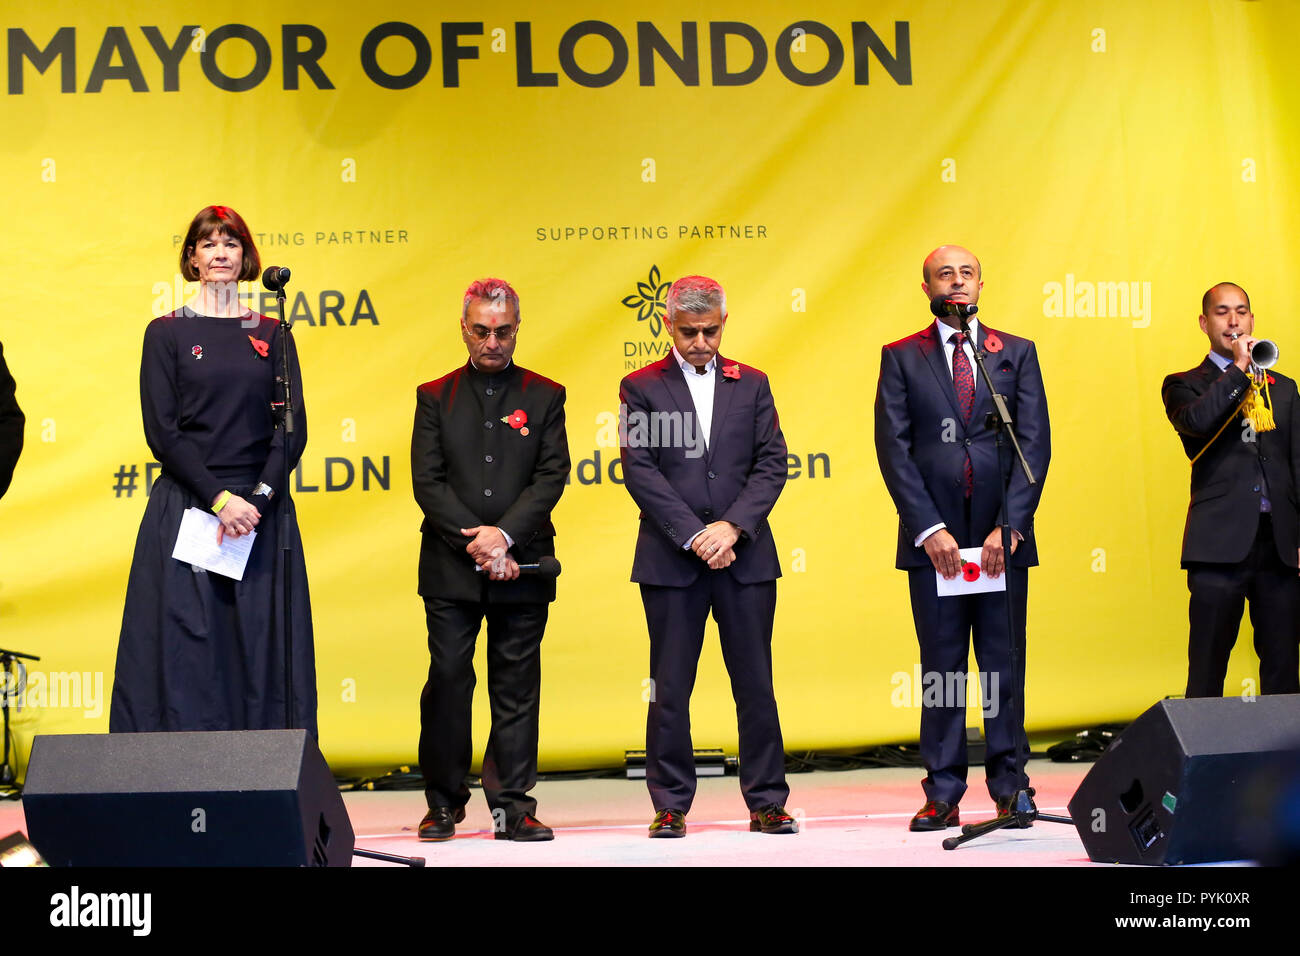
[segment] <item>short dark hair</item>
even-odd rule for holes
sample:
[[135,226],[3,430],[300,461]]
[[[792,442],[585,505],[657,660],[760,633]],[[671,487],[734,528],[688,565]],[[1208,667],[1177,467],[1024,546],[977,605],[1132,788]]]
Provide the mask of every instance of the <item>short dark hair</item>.
[[242,265],[238,280],[245,281],[256,279],[261,273],[260,257],[247,225],[241,216],[229,206],[210,205],[201,210],[190,223],[180,254],[181,275],[188,281],[198,281],[199,275],[189,260],[199,240],[223,233],[237,239],[242,247]]
[[1239,285],[1233,282],[1227,281],[1217,283],[1206,291],[1202,297],[1201,310],[1201,315],[1208,315],[1210,295],[1219,288],[1225,286],[1230,286],[1239,290],[1246,299],[1246,305],[1249,312],[1251,308],[1248,293]]

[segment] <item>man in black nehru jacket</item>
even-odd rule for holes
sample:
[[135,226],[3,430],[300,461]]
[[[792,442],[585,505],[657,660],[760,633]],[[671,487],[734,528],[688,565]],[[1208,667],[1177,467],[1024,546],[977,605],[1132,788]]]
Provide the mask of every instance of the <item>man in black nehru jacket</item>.
[[419,387],[412,445],[412,479],[415,496],[424,514],[418,588],[425,601],[431,663],[421,702],[419,758],[429,810],[418,830],[421,841],[452,839],[470,793],[464,782],[470,767],[474,645],[484,617],[487,621],[488,688],[493,722],[482,767],[482,787],[493,814],[495,838],[529,842],[553,839],[553,832],[536,818],[536,801],[527,794],[536,783],[540,681],[540,645],[555,587],[554,576],[520,575],[520,567],[554,555],[554,530],[550,516],[564,489],[570,466],[564,419],[565,390],[560,385],[512,363],[520,327],[519,298],[509,284],[498,278],[473,282],[464,295],[460,324],[470,361],[448,375]]

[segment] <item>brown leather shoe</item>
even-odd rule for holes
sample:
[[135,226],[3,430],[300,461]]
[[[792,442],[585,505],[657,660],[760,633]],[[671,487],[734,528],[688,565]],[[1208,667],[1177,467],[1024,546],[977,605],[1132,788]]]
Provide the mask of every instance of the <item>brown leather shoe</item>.
[[679,810],[671,809],[666,809],[658,812],[649,828],[649,837],[654,838],[673,838],[684,837],[686,833],[685,813]]
[[465,811],[463,807],[452,808],[448,807],[437,807],[429,809],[418,828],[418,840],[425,842],[442,842],[452,839],[455,833],[455,824],[462,822],[465,818]]
[[948,827],[956,827],[960,825],[958,806],[939,801],[927,801],[911,820],[909,830],[918,832],[943,830]]
[[775,834],[798,833],[797,823],[793,817],[788,814],[782,805],[772,804],[751,813],[749,828],[751,832],[759,832]]
[[512,821],[507,822],[506,829],[494,832],[494,839],[518,842],[540,842],[554,840],[554,831],[543,824],[532,814],[526,813]]

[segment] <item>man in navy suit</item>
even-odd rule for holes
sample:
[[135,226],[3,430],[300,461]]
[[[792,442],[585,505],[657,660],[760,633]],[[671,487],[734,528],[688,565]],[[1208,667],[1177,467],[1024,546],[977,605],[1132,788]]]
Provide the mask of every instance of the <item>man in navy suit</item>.
[[[900,516],[896,566],[907,571],[924,681],[940,680],[944,688],[965,686],[956,675],[966,675],[972,633],[985,703],[986,771],[988,789],[1002,816],[1022,785],[1015,769],[1017,747],[1029,753],[1022,722],[1012,716],[1023,711],[1023,672],[1028,567],[1038,564],[1033,521],[1051,456],[1048,413],[1036,351],[1031,341],[969,322],[974,342],[964,340],[957,317],[944,316],[918,333],[883,347],[875,410],[876,446],[883,477]],[[920,750],[928,774],[923,781],[926,802],[910,822],[911,830],[937,830],[959,825],[958,804],[966,789],[965,692],[928,701],[921,714]],[[982,287],[980,262],[970,251],[957,246],[942,246],[924,260],[922,290],[927,297],[975,305]],[[935,572],[950,580],[962,572],[960,548],[981,547],[980,566],[989,577],[1005,574],[1012,601],[1017,654],[1022,664],[1018,679],[1014,678],[1004,592],[938,598]],[[982,352],[998,393],[1004,396],[1022,449],[1038,481],[1033,487],[1007,453],[1000,468],[994,433],[985,420],[993,405],[973,361],[976,347]],[[1009,515],[1001,515],[1001,481],[1010,468]],[[1002,524],[1012,530],[1011,560],[1003,555]]]
[[783,744],[772,683],[771,644],[779,563],[767,518],[787,479],[786,448],[766,375],[757,369],[724,359],[717,353],[727,317],[724,291],[714,279],[691,275],[675,281],[668,294],[666,322],[674,347],[663,359],[628,376],[621,382],[623,470],[627,489],[642,510],[631,579],[640,584],[651,645],[651,689],[646,736],[647,783],[656,815],[650,829],[650,837],[682,837],[697,785],[688,710],[707,618],[712,609],[737,707],[741,790],[750,812],[750,831],[791,834],[798,828],[784,807],[789,791],[785,781]]
[[[1196,368],[1167,376],[1161,388],[1168,416],[1178,433],[1191,464],[1191,491],[1180,564],[1188,572],[1190,632],[1187,697],[1221,696],[1230,654],[1240,629],[1244,602],[1249,599],[1263,694],[1300,694],[1300,578],[1297,574],[1300,540],[1297,491],[1300,487],[1300,418],[1296,381],[1274,370],[1265,372],[1253,366],[1254,318],[1246,291],[1228,281],[1211,287],[1203,296],[1200,328],[1209,338],[1211,352]],[[1252,389],[1252,378],[1265,389],[1276,428],[1257,432],[1241,413],[1243,402]]]
[[554,577],[520,576],[520,567],[554,555],[555,530],[550,517],[562,494],[570,466],[565,427],[565,388],[512,362],[520,331],[519,298],[511,286],[499,278],[473,282],[463,297],[460,331],[470,357],[465,365],[418,388],[411,457],[413,493],[424,514],[417,586],[425,604],[430,655],[428,678],[421,697],[419,759],[429,810],[419,827],[419,840],[438,842],[452,839],[470,793],[464,782],[471,764],[471,706],[475,681],[473,665],[475,642],[485,617],[487,621],[488,688],[493,722],[482,767],[483,791],[494,816],[494,838],[526,842],[551,840],[554,832],[536,818],[536,800],[528,794],[536,782],[540,691],[540,646],[555,588]]

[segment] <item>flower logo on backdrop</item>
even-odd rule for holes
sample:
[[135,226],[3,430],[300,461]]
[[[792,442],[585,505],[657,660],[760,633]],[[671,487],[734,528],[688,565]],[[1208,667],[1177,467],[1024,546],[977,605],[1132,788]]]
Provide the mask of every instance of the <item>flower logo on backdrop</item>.
[[649,320],[649,327],[653,336],[658,338],[662,330],[663,314],[666,310],[666,295],[672,283],[661,281],[660,270],[654,264],[649,271],[648,280],[637,282],[637,292],[622,298],[622,305],[637,311],[638,322]]

